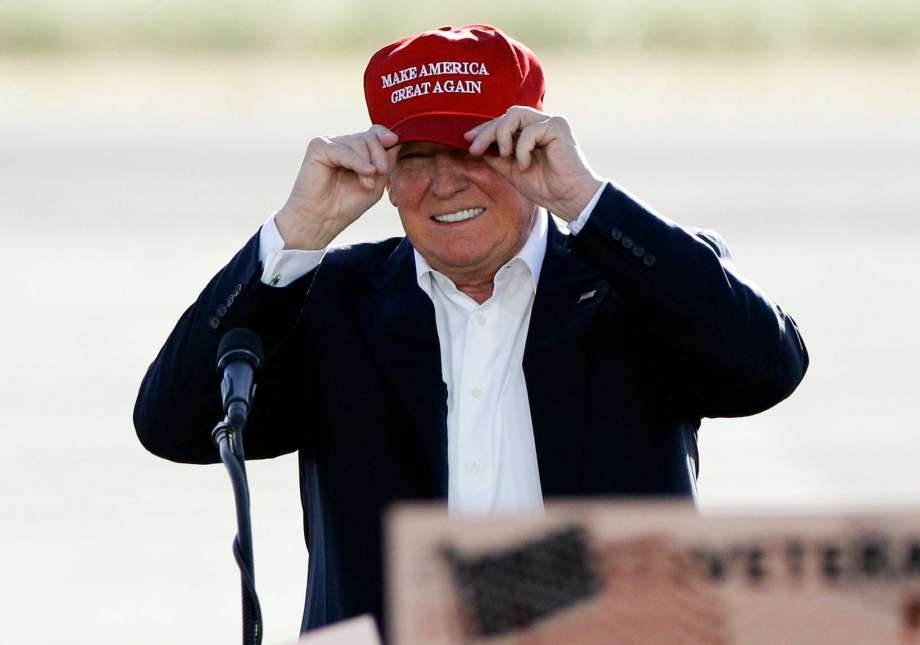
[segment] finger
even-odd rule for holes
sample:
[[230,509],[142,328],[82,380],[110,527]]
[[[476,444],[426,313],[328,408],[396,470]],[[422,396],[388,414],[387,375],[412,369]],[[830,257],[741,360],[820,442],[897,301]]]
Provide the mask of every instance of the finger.
[[361,158],[368,162],[374,169],[376,173],[376,168],[369,145],[368,139],[362,134],[345,137],[341,140],[341,143],[351,149]]
[[485,128],[503,119],[513,116],[517,118],[519,123],[523,123],[530,120],[545,118],[545,114],[527,106],[513,106],[508,109],[504,115],[484,122],[470,129],[464,133],[464,139],[471,141]]
[[363,168],[369,167],[373,170],[369,173],[358,171],[358,182],[361,187],[372,192],[375,189],[378,169],[374,162],[368,139],[361,137],[356,138],[350,138],[344,143],[350,149],[364,162]]
[[[387,171],[384,173],[378,173],[370,177],[359,176],[359,182],[364,187],[370,189],[372,187],[375,192],[382,194],[384,189],[388,186],[392,175],[396,168],[396,162],[401,145],[397,145],[384,150],[387,162]],[[372,182],[365,182],[368,178]]]
[[398,143],[398,135],[384,126],[375,123],[368,131],[374,134],[384,148],[388,148]]
[[387,154],[377,134],[371,133],[365,137],[365,142],[373,164],[376,168],[377,173],[382,175],[387,173],[388,167]]
[[496,139],[498,144],[500,156],[509,156],[514,150],[513,137],[520,127],[522,122],[522,114],[518,112],[511,112],[501,120],[496,129]]
[[376,171],[374,165],[369,161],[366,154],[360,154],[353,148],[343,142],[333,142],[325,148],[326,156],[330,166],[335,167],[339,167],[348,169],[360,175],[373,175]]
[[548,125],[546,122],[539,122],[528,126],[522,130],[518,137],[515,149],[515,154],[519,167],[523,171],[527,170],[530,166],[532,161],[532,153],[537,146],[537,142],[545,138]]
[[496,119],[483,125],[471,144],[469,150],[470,154],[475,155],[480,155],[495,141],[496,131],[500,119]]
[[464,133],[464,138],[469,141],[472,141],[483,128],[491,123],[494,120],[488,120],[470,129]]

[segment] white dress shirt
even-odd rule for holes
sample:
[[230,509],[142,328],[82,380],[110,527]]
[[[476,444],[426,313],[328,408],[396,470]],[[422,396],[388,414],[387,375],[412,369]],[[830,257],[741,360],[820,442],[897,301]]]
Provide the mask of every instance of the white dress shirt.
[[451,280],[436,270],[416,251],[415,260],[418,283],[434,304],[441,356],[442,376],[447,386],[448,509],[450,513],[524,512],[542,509],[542,497],[529,403],[522,363],[532,307],[547,242],[547,216],[541,208],[523,248],[496,272],[492,297],[481,304],[459,291]]
[[[457,289],[451,280],[436,270],[415,250],[414,255],[418,285],[433,301],[441,355],[442,377],[447,386],[448,507],[451,514],[472,514],[542,511],[543,503],[527,390],[522,364],[530,317],[547,243],[548,216],[541,207],[524,247],[495,274],[493,295],[481,305]],[[260,231],[260,259],[263,265],[262,283],[283,288],[319,265],[326,250],[286,250],[272,214]],[[568,225],[573,235],[581,229],[603,192],[604,183],[577,219]]]

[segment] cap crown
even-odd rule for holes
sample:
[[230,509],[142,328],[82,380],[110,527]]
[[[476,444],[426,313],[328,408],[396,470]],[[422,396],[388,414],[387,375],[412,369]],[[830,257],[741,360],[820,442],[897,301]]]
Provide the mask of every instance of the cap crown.
[[[545,88],[542,69],[536,56],[526,47],[492,26],[475,24],[456,28],[448,26],[403,38],[386,46],[374,54],[365,70],[364,81],[365,96],[371,121],[385,126],[400,135],[412,133],[411,139],[430,140],[463,145],[462,133],[474,125],[501,115],[512,105],[523,105],[541,109]],[[463,130],[450,132],[452,123]]]

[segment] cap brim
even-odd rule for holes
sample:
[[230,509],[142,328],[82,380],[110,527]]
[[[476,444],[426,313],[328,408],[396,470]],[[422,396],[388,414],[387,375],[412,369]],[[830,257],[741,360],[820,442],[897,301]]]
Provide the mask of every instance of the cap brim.
[[[414,117],[405,121],[392,129],[399,137],[399,143],[404,143],[412,141],[423,141],[443,144],[465,150],[469,148],[471,141],[466,140],[463,135],[469,130],[487,121],[491,118],[476,115],[456,114],[432,114]],[[489,154],[496,153],[494,144],[485,152]]]

